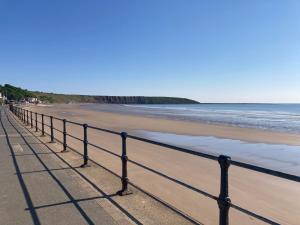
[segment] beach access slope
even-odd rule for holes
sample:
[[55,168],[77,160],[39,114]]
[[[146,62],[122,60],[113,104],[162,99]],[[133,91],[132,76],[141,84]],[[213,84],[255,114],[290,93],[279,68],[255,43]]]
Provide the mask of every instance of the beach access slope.
[[[31,110],[50,115],[117,131],[133,132],[137,130],[143,130],[190,135],[201,135],[237,139],[245,141],[277,144],[300,145],[300,136],[296,134],[278,133],[252,129],[189,122],[129,115],[114,113],[95,111],[83,109],[78,105],[61,105],[27,107]],[[298,183],[232,166],[229,171],[229,194],[232,202],[242,207],[275,221],[280,224],[297,224],[300,220],[300,189]],[[219,166],[217,162],[137,141],[128,140],[128,157],[149,167],[217,196],[219,192]],[[205,224],[218,224],[218,206],[216,202],[203,196],[136,166],[129,164],[129,179],[134,183],[192,217]],[[96,131],[89,131],[89,142],[110,150],[118,154],[121,153],[120,137],[114,135]],[[89,151],[90,158],[120,175],[121,168],[120,159],[90,146]],[[265,224],[230,208],[230,224]],[[66,128],[73,136],[82,137],[82,128],[74,125],[70,125]],[[68,138],[68,145],[77,149],[82,153],[82,143]],[[55,127],[62,129],[61,121],[54,121]],[[63,139],[58,132],[54,133],[58,139]]]

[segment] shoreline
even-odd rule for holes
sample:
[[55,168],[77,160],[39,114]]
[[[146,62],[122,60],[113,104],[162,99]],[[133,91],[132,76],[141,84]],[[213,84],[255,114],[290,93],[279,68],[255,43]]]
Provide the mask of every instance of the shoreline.
[[[171,133],[179,135],[201,136],[221,138],[234,140],[238,140],[251,143],[280,144],[294,146],[300,146],[300,134],[290,133],[260,129],[232,126],[228,124],[211,124],[203,122],[198,122],[183,120],[176,120],[168,118],[160,118],[152,116],[131,115],[125,112],[109,112],[83,108],[80,106],[83,104],[52,104],[54,105],[32,106],[46,113],[49,109],[60,108],[60,109],[54,111],[63,117],[70,113],[72,117],[79,119],[83,122],[94,124],[92,125],[99,124],[96,120],[91,120],[85,121],[79,118],[78,114],[85,116],[87,120],[89,117],[93,117],[94,113],[106,118],[111,122],[118,121],[118,125],[115,126],[110,123],[104,123],[108,126],[99,126],[105,128],[114,128],[120,131],[129,131],[144,130],[154,132]],[[138,125],[134,124],[136,119],[142,122]],[[65,113],[59,112],[60,110],[66,111]],[[77,114],[73,111],[77,111]],[[44,108],[46,111],[42,110]]]
[[[262,108],[255,108],[254,111],[252,107],[246,108],[240,106],[244,104],[237,104],[239,107],[232,107],[232,104],[224,104],[226,107],[220,107],[220,104],[213,104],[216,106],[205,108],[207,107],[196,107],[192,105],[187,106],[183,105],[153,105],[118,105],[106,104],[108,105],[100,104],[80,104],[79,108],[101,112],[116,113],[120,115],[128,115],[152,118],[195,123],[206,125],[226,126],[235,128],[250,129],[269,132],[300,135],[300,127],[291,125],[292,122],[296,124],[299,122],[294,118],[300,116],[300,111],[282,111],[281,104],[278,110],[278,104],[275,104],[275,108],[269,108],[264,104]],[[286,123],[281,123],[282,120],[286,120]],[[252,105],[257,107],[257,103]],[[288,114],[291,118],[287,117]],[[275,114],[271,116],[274,112]]]

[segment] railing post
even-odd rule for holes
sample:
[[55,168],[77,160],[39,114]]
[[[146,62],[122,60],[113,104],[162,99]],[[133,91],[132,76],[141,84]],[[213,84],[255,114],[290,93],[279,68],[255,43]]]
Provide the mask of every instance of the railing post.
[[82,165],[80,166],[82,167],[86,167],[88,163],[88,144],[87,133],[87,129],[88,125],[87,124],[83,124],[84,137],[83,142],[84,149],[83,160],[84,161]]
[[62,152],[68,151],[67,150],[67,138],[66,123],[66,119],[63,119],[63,151]]
[[29,113],[27,109],[26,111],[26,124],[28,127],[29,123]]
[[44,123],[44,114],[42,114],[42,136],[45,136]]
[[127,170],[127,163],[128,159],[127,154],[127,148],[126,144],[127,134],[126,132],[122,132],[121,134],[122,142],[122,154],[121,158],[122,162],[122,175],[121,180],[122,184],[122,188],[119,192],[118,190],[118,194],[122,196],[127,195],[133,193],[129,190],[128,189],[128,182],[129,182]]
[[23,111],[23,120],[22,120],[24,124],[25,122],[25,109],[21,110]]
[[35,112],[35,131],[38,132],[38,121],[37,118],[38,120],[37,112]]
[[220,194],[218,199],[219,213],[219,225],[229,225],[229,215],[230,203],[231,201],[228,194],[228,171],[230,164],[231,158],[227,156],[221,155],[220,155],[218,159],[221,171],[220,188]]
[[31,124],[31,128],[33,128],[33,124],[32,111],[30,111]]
[[54,140],[54,136],[53,121],[53,116],[50,116],[50,126],[51,140],[50,142],[52,143],[56,142]]

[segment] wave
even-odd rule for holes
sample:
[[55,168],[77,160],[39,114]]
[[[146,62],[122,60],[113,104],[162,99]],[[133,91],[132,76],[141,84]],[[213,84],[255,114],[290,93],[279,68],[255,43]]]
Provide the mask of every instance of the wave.
[[209,123],[225,124],[235,126],[261,129],[268,130],[274,130],[283,132],[300,133],[300,105],[296,104],[293,105],[281,104],[276,105],[272,104],[250,104],[252,105],[244,104],[201,104],[199,105],[125,105],[125,107],[129,107],[134,111],[150,115],[187,120],[198,121]]

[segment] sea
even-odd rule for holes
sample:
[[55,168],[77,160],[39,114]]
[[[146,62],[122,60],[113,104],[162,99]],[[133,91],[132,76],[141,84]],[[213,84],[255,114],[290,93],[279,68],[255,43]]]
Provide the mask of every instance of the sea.
[[300,133],[300,104],[205,104],[163,105],[119,105],[89,104],[83,106],[95,110],[114,112],[120,112],[132,114],[138,114],[148,116],[167,118],[172,118],[178,120],[185,120],[216,124],[223,124],[240,127],[253,128],[275,131],[293,133]]
[[[295,134],[300,134],[300,104],[207,104],[175,105],[117,105],[89,104],[81,106],[92,110],[112,112],[146,116],[151,117],[164,118],[205,123],[210,124],[220,124],[246,128],[252,128],[276,132],[281,132]],[[300,175],[300,146],[277,144],[257,143],[249,142],[233,139],[229,139],[207,136],[180,135],[172,133],[164,133],[141,130],[137,130],[134,134],[154,140],[182,147],[188,148],[195,151],[199,151],[217,155],[223,154],[231,156],[233,159],[296,175]]]

